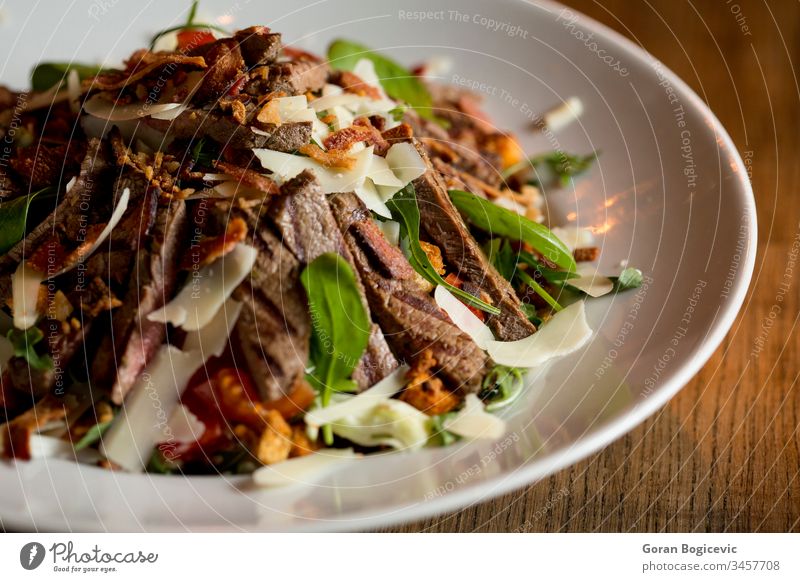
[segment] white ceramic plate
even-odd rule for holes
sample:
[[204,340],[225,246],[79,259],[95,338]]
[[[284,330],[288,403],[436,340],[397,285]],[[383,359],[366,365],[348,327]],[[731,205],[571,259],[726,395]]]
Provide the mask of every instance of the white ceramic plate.
[[[64,461],[0,464],[0,517],[5,528],[63,530],[332,530],[372,528],[450,510],[529,484],[592,453],[628,431],[667,402],[692,377],[717,347],[740,309],[754,263],[756,232],[754,201],[742,161],[718,120],[686,85],[639,48],[603,26],[551,3],[407,0],[402,2],[349,0],[265,2],[203,0],[201,12],[232,28],[264,23],[283,33],[287,43],[321,52],[335,36],[358,40],[409,64],[437,55],[451,58],[454,68],[442,81],[477,84],[498,126],[514,130],[531,153],[559,148],[576,152],[603,151],[598,164],[586,178],[550,197],[549,206],[555,221],[596,228],[605,272],[617,272],[622,260],[645,271],[649,283],[642,289],[589,302],[588,314],[596,335],[586,349],[537,374],[525,399],[509,412],[509,435],[497,442],[480,442],[411,454],[377,456],[350,462],[319,482],[276,491],[249,490],[245,480],[220,477],[187,478],[117,474]],[[30,67],[39,60],[94,60],[115,64],[146,41],[152,31],[183,21],[177,3],[100,1],[36,2],[19,0],[3,3],[0,30],[0,80],[23,88]],[[530,130],[531,117],[571,96],[579,96],[586,109],[580,122],[552,136]]]

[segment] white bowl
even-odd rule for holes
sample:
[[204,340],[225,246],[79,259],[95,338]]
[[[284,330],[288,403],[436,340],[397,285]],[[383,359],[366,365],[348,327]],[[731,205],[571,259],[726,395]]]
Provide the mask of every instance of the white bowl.
[[[697,372],[720,343],[737,314],[749,283],[756,249],[756,214],[745,168],[725,130],[701,100],[677,77],[632,43],[599,24],[552,3],[465,0],[444,4],[427,0],[404,0],[401,10],[388,0],[266,3],[203,0],[200,13],[221,19],[229,29],[264,23],[283,33],[287,43],[319,52],[336,36],[354,39],[409,64],[437,55],[452,59],[453,70],[441,80],[482,85],[487,107],[499,126],[514,130],[531,153],[559,148],[576,152],[602,151],[598,164],[573,186],[550,195],[549,206],[555,221],[597,228],[604,272],[618,272],[621,260],[642,269],[650,282],[640,290],[589,301],[588,314],[596,335],[588,347],[535,375],[526,397],[509,412],[509,435],[497,442],[477,442],[407,454],[380,455],[349,462],[316,483],[269,491],[249,488],[245,478],[144,476],[114,473],[61,460],[0,464],[0,517],[5,528],[59,530],[319,530],[367,529],[454,509],[524,486],[579,460],[627,432],[664,404]],[[19,0],[4,3],[0,39],[3,83],[23,87],[30,67],[39,60],[102,60],[112,65],[146,42],[150,33],[183,20],[175,3],[88,2],[33,4]],[[531,117],[571,96],[579,96],[586,110],[579,122],[552,137],[530,129]]]

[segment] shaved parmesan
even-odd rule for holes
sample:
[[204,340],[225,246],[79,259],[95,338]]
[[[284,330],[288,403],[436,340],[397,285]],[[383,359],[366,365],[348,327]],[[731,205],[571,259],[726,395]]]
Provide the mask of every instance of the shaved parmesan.
[[[182,103],[175,107],[170,107],[154,113],[152,112],[150,113],[150,117],[161,120],[173,120],[190,108],[186,103]],[[173,103],[168,105],[174,105]]]
[[69,264],[62,267],[63,268],[51,277],[59,276],[71,270],[79,264],[83,263],[86,259],[92,255],[95,251],[108,237],[111,233],[113,229],[119,222],[127,209],[130,196],[129,188],[125,188],[122,192],[118,201],[107,224],[94,242],[89,248],[83,251]]
[[298,96],[284,97],[273,99],[278,105],[278,113],[281,123],[302,122],[312,122],[317,119],[315,111],[309,108],[306,95],[300,95]]
[[257,249],[239,242],[231,252],[217,259],[211,264],[192,273],[190,280],[174,299],[160,309],[155,310],[148,315],[148,320],[156,322],[169,323],[189,331],[201,329],[212,320],[233,291],[250,273],[256,260]]
[[196,351],[204,354],[206,359],[212,356],[220,357],[224,351],[231,332],[242,310],[242,303],[228,298],[209,323],[198,330],[187,333],[183,346],[183,351]]
[[400,242],[400,224],[397,222],[392,220],[376,221],[378,226],[389,243],[395,246],[399,246]]
[[514,367],[529,368],[538,366],[553,358],[563,356],[580,349],[590,338],[593,333],[586,320],[584,301],[579,301],[558,312],[535,333],[523,339],[509,342],[489,341],[487,347],[488,354],[497,364]]
[[161,346],[153,359],[137,379],[124,402],[122,410],[104,436],[100,449],[105,457],[128,471],[139,472],[145,468],[157,443],[164,442],[164,432],[173,416],[181,395],[193,375],[213,355],[220,355],[228,342],[228,335],[238,315],[238,307],[229,303],[225,309],[220,309],[206,326],[197,332],[189,333],[183,351],[169,344]]
[[409,143],[395,143],[388,151],[386,157],[386,162],[400,181],[405,185],[424,174],[427,168],[425,163],[413,145]]
[[355,156],[356,160],[355,166],[348,170],[334,170],[326,168],[309,158],[265,149],[253,149],[254,153],[259,159],[263,167],[271,171],[282,181],[286,181],[296,176],[305,170],[312,170],[320,182],[325,193],[346,192],[351,191],[362,182],[367,175],[370,167],[373,148],[370,146]]
[[338,465],[343,461],[360,457],[352,448],[346,449],[322,449],[312,454],[261,467],[253,473],[253,480],[256,485],[263,487],[280,487],[298,484],[303,485],[323,476],[331,469]]
[[502,437],[506,431],[506,424],[504,420],[485,411],[482,401],[474,394],[467,394],[463,408],[454,416],[445,420],[442,425],[445,430],[467,439],[496,439]]
[[140,472],[147,464],[157,443],[162,441],[164,428],[175,408],[182,392],[195,372],[204,362],[201,354],[195,351],[183,352],[172,345],[164,345],[136,381],[124,403],[122,410],[104,436],[100,449],[104,456],[124,469],[133,472]]
[[313,409],[306,414],[304,419],[307,425],[320,427],[347,416],[360,414],[368,410],[376,405],[389,399],[395,394],[402,389],[405,384],[405,375],[410,367],[403,365],[369,389],[355,396],[351,396],[339,403],[323,408]]
[[40,287],[45,278],[43,273],[29,266],[23,260],[11,276],[14,327],[24,330],[29,328],[36,323],[40,315],[37,309]]
[[579,277],[566,280],[569,285],[583,292],[592,297],[600,297],[613,291],[614,285],[613,281],[607,277],[598,274],[595,268],[589,265],[579,267],[578,271]]
[[104,99],[99,93],[86,101],[83,106],[85,112],[94,117],[109,121],[126,121],[154,115],[177,108],[181,107],[183,103],[169,103],[163,104],[133,103],[125,105],[120,105]]
[[382,98],[388,98],[381,84],[380,79],[375,70],[374,64],[370,59],[362,58],[356,64],[352,72],[361,79],[365,83],[373,87],[378,91]]
[[375,185],[369,180],[364,180],[360,185],[356,186],[353,190],[356,195],[362,200],[367,208],[380,216],[387,218],[391,218],[392,214]]
[[338,419],[329,425],[335,434],[363,446],[387,446],[400,450],[416,450],[422,448],[427,443],[429,436],[430,417],[411,405],[401,400],[393,399],[387,399],[356,414],[351,414]]
[[445,311],[455,325],[472,339],[478,347],[485,350],[489,344],[495,339],[490,329],[465,305],[443,286],[437,286],[434,294],[436,302],[441,309]]
[[564,103],[548,112],[544,116],[544,121],[548,128],[555,132],[565,128],[573,122],[580,118],[584,110],[583,105],[580,99],[576,97],[570,97]]
[[573,225],[557,227],[551,228],[551,232],[557,237],[572,251],[578,248],[590,246],[594,243],[594,236],[591,229],[587,228],[583,228]]
[[395,186],[401,188],[406,184],[396,176],[386,159],[379,156],[372,155],[368,176],[376,186]]

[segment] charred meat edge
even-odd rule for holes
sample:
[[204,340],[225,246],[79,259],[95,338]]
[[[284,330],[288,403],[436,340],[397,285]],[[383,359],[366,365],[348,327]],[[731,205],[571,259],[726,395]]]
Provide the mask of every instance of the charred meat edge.
[[[282,238],[283,244],[288,247],[302,264],[306,265],[324,253],[336,253],[343,257],[353,268],[364,308],[370,314],[364,288],[350,252],[339,229],[320,184],[311,171],[306,170],[282,186],[280,195],[270,203],[269,214]],[[369,388],[397,368],[398,364],[387,343],[378,325],[372,325],[368,346],[353,375],[360,390]]]
[[416,141],[415,145],[427,166],[427,171],[413,182],[419,207],[421,227],[427,238],[441,249],[446,263],[467,286],[467,291],[480,290],[486,293],[501,311],[500,315],[488,315],[487,323],[497,338],[503,341],[513,341],[527,337],[537,330],[520,309],[520,301],[510,283],[502,277],[490,263],[471,234],[449,197],[445,184],[441,176],[432,166],[421,144]]
[[430,349],[437,363],[437,373],[455,389],[465,392],[477,392],[490,363],[485,353],[442,312],[430,294],[430,286],[416,273],[398,248],[390,244],[384,237],[361,200],[351,192],[331,195],[330,204],[362,280],[372,313],[384,332],[387,341],[399,359],[412,363],[424,351]]

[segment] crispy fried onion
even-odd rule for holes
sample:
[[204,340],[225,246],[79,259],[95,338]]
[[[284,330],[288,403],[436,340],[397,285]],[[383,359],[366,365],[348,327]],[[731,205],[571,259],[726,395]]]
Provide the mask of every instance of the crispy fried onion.
[[452,410],[461,403],[461,397],[445,388],[442,380],[434,376],[434,370],[437,364],[432,351],[428,348],[414,361],[411,368],[406,375],[408,383],[401,395],[400,399],[429,415],[443,414]]
[[278,194],[280,190],[277,184],[270,179],[249,168],[244,168],[222,161],[217,161],[214,165],[215,169],[219,170],[231,176],[233,180],[242,185],[247,186],[268,194]]
[[372,126],[367,118],[359,118],[350,126],[339,130],[331,134],[324,139],[324,144],[327,150],[349,150],[352,145],[361,142],[365,142],[369,145],[375,145],[375,153],[385,152],[389,145],[378,130]]
[[382,98],[380,91],[375,87],[366,83],[357,75],[349,71],[343,71],[338,75],[337,84],[342,87],[345,92],[368,97],[377,101]]
[[223,256],[233,250],[237,244],[245,239],[247,234],[247,226],[243,219],[236,217],[228,222],[225,232],[221,235],[204,238],[190,248],[190,253],[186,254],[181,264],[181,269],[190,270],[200,268],[210,264],[218,258]]
[[333,168],[352,169],[355,165],[357,161],[354,157],[349,155],[346,150],[339,149],[325,150],[321,149],[317,144],[311,143],[301,147],[298,151],[312,159],[327,168]]

